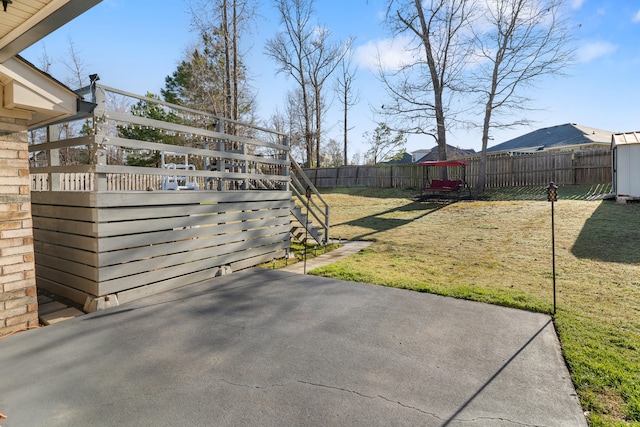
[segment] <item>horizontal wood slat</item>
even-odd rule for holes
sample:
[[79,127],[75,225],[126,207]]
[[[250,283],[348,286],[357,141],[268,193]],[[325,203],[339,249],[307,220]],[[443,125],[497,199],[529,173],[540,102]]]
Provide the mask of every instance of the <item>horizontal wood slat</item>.
[[[183,281],[198,280],[214,275],[221,266],[232,264],[246,268],[281,255],[289,244],[289,212],[291,200],[291,192],[275,191],[245,192],[202,192],[99,192],[85,193],[51,192],[36,194],[33,201],[34,244],[36,255],[37,279],[47,283],[70,287],[79,292],[97,296],[126,291],[150,285],[157,289],[184,285]],[[142,295],[147,291],[137,291],[128,295]]]

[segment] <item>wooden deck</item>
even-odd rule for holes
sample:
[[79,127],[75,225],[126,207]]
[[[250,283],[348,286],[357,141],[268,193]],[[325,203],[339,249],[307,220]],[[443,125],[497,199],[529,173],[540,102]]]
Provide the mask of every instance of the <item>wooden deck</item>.
[[[292,197],[289,174],[289,148],[286,136],[257,127],[236,123],[177,106],[104,87],[96,87],[93,91],[96,109],[85,117],[74,118],[81,123],[93,123],[93,135],[78,135],[79,124],[54,125],[47,129],[46,139],[31,144],[33,167],[32,205],[37,286],[82,304],[86,299],[115,294],[121,302],[201,281],[223,273],[251,267],[284,255],[289,246],[290,209]],[[180,123],[161,121],[113,110],[109,106],[107,91],[130,99],[132,105],[151,104],[180,118]],[[132,153],[159,153],[183,156],[189,167],[179,171],[156,165],[129,165],[126,158]],[[163,190],[163,182],[176,178],[198,183],[195,190]],[[144,135],[153,134],[156,141],[122,138],[122,129],[145,129]],[[67,129],[63,139],[61,129]],[[233,128],[233,134],[224,133]]]

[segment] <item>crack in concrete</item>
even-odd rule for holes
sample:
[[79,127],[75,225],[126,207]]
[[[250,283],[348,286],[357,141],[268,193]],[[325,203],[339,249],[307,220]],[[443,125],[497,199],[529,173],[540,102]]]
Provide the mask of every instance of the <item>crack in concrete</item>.
[[509,419],[498,417],[476,417],[478,418],[466,419],[454,419],[448,420],[448,422],[467,423],[474,423],[481,420],[494,421],[501,421],[505,422],[510,423],[517,426],[532,427],[545,427],[544,425],[524,423],[515,421]]
[[417,411],[421,413],[432,417],[439,420],[444,421],[447,419],[440,417],[434,413],[428,412],[416,407],[409,405],[403,403],[399,401],[392,400],[380,395],[378,395],[379,398],[384,400],[390,403],[393,403],[405,408]]
[[304,381],[300,381],[299,379],[298,383],[324,388],[336,390],[345,392],[369,399],[375,399],[375,396],[369,396],[356,391],[338,387]]
[[[444,422],[448,426],[451,422],[462,423],[474,423],[480,421],[499,421],[511,423],[516,426],[531,427],[544,427],[543,425],[531,424],[519,422],[499,417],[479,417],[467,419],[455,418],[447,418],[441,417],[432,412],[428,412],[419,408],[399,401],[393,400],[381,395],[373,396],[356,391],[340,387],[306,381],[299,380],[295,383],[344,392],[368,399],[381,399],[385,401],[402,407],[408,409],[413,410],[425,415]],[[273,384],[264,386],[235,383],[225,379],[220,378],[218,380],[233,386],[254,389],[265,389],[288,386],[288,384]]]
[[398,401],[392,400],[380,395],[375,396],[371,396],[352,390],[339,387],[332,386],[303,381],[298,381],[298,383],[340,391],[345,392],[369,399],[381,399],[386,401],[390,403],[396,404],[404,408],[414,410],[423,414],[434,418],[443,421],[446,419],[437,416],[436,414],[428,412],[416,407],[409,405],[404,404]]

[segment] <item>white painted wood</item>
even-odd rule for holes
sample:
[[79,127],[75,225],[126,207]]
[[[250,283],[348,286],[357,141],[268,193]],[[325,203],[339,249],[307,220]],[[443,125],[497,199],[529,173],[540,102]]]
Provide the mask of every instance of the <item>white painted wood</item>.
[[[50,255],[53,254],[62,259],[79,262],[79,263],[96,267],[98,266],[98,253],[66,246],[62,246],[58,244],[48,243],[41,240],[34,240],[34,249],[35,253],[46,254]],[[61,237],[57,235],[54,243],[59,243]]]
[[55,246],[63,246],[91,252],[98,252],[98,247],[99,243],[97,238],[95,237],[82,236],[57,232],[48,230],[41,230],[34,227],[34,241],[49,243]]
[[[100,281],[110,280],[121,277],[137,274],[141,272],[156,270],[202,260],[210,260],[212,266],[217,266],[221,265],[213,258],[230,253],[242,251],[250,251],[255,248],[265,246],[275,241],[271,236],[267,236],[246,241],[242,240],[233,242],[225,243],[215,246],[200,248],[180,253],[169,254],[152,258],[142,259],[100,268],[99,273]],[[80,275],[85,272],[80,268],[76,267],[73,272]],[[282,233],[279,238],[276,236],[277,240],[281,241],[285,239],[286,234]],[[69,263],[62,264],[70,269],[74,266]],[[242,238],[239,234],[238,238]]]
[[48,280],[94,295],[99,296],[99,293],[98,282],[90,280],[84,278],[42,265],[36,262],[36,278],[45,278]]
[[51,150],[56,150],[61,148],[86,146],[94,143],[94,136],[82,136],[80,137],[72,138],[60,140],[55,140],[51,142],[47,142],[29,145],[28,150],[30,152],[37,152]]
[[243,239],[248,240],[268,236],[286,236],[289,231],[289,224],[281,224],[276,227],[272,227],[248,230],[243,233],[234,233],[234,235],[224,234],[198,237],[197,239],[190,239],[178,241],[134,247],[130,246],[125,246],[126,249],[101,253],[99,259],[99,267],[103,267],[121,264],[128,261],[137,260],[196,250],[208,247],[217,246],[221,244],[232,243],[232,236],[236,235]]
[[64,273],[93,281],[98,281],[98,274],[99,270],[92,266],[57,257],[57,256],[40,253],[35,253],[35,259],[37,264],[41,266],[47,267],[64,272]]
[[53,294],[77,303],[83,305],[88,297],[92,295],[90,294],[73,288],[48,279],[44,277],[37,277],[37,285],[39,289],[47,290]]
[[117,293],[118,301],[122,304],[140,299],[148,296],[197,283],[206,280],[213,280],[219,268],[218,267],[192,273],[182,276],[147,285],[125,290]]
[[[151,289],[167,289],[212,276],[218,267],[234,263],[237,268],[245,268],[281,255],[288,246],[290,200],[286,192],[248,192],[220,193],[200,198],[198,194],[174,193],[170,194],[139,192],[75,194],[60,192],[58,199],[52,193],[37,199],[45,203],[34,208],[34,235],[38,241],[35,245],[39,276],[53,283],[97,296],[151,286],[148,290],[131,291],[131,297],[146,294]],[[55,218],[56,214],[67,218]]]

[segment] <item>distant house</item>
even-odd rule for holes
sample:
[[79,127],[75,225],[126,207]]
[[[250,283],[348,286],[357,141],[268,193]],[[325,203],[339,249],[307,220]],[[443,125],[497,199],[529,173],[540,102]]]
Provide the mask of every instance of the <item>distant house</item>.
[[583,148],[598,146],[607,147],[611,145],[611,140],[613,132],[588,127],[572,123],[539,129],[494,146],[487,149],[487,152],[495,154],[504,152],[513,153],[530,153],[540,151],[564,149]]
[[404,152],[402,158],[396,160],[392,160],[383,162],[378,163],[380,164],[394,165],[407,164],[411,164],[412,162],[412,155],[408,153]]
[[[412,158],[413,163],[417,163],[426,161],[430,161],[439,160],[438,146],[436,146],[430,149],[423,149],[412,152]],[[472,149],[463,149],[449,145],[447,145],[447,159],[453,159],[471,156],[478,154]]]

